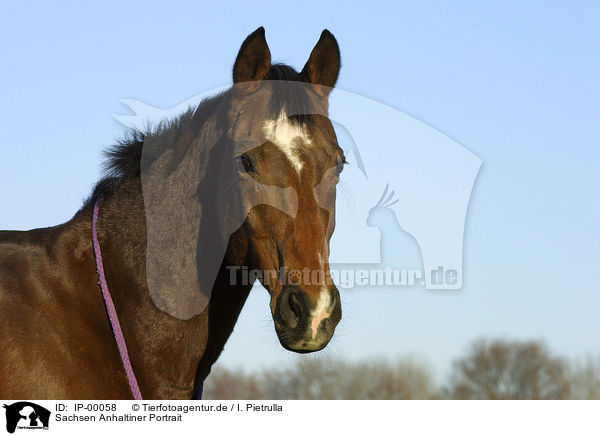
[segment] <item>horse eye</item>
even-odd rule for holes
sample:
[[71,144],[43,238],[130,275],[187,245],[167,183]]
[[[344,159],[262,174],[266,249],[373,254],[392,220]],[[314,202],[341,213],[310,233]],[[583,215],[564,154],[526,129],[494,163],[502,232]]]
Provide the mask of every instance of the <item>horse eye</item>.
[[255,172],[254,166],[251,160],[248,155],[244,154],[237,158],[237,166],[239,171],[248,173],[251,172]]

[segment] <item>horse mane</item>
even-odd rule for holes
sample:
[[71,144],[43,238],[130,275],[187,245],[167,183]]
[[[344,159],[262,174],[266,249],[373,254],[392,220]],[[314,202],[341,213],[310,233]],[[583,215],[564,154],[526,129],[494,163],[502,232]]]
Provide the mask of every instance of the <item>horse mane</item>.
[[[125,180],[140,176],[140,166],[144,142],[149,139],[156,139],[170,135],[184,127],[201,122],[210,116],[222,101],[231,96],[231,89],[224,92],[205,99],[200,102],[196,109],[191,107],[183,113],[170,120],[164,120],[154,125],[149,125],[142,130],[130,128],[125,131],[124,135],[104,152],[105,158],[103,165],[103,176],[95,186],[91,194],[84,203],[82,209],[92,205],[101,198],[112,195]],[[314,107],[307,93],[298,91],[298,87],[281,85],[273,87],[274,92],[267,109],[269,116],[275,118],[283,111],[294,114],[288,117],[290,121],[298,125],[309,126],[314,124]],[[290,82],[302,82],[301,76],[293,67],[283,64],[273,64],[268,72],[266,80]]]
[[[315,108],[314,104],[310,99],[308,92],[299,92],[299,86],[286,86],[283,84],[279,84],[273,87],[274,94],[271,99],[269,107],[269,116],[275,118],[283,111],[293,114],[287,118],[293,123],[304,126],[310,126],[314,124],[314,114],[319,112]],[[267,75],[266,80],[282,81],[287,82],[303,82],[301,75],[293,68],[284,64],[273,64]]]

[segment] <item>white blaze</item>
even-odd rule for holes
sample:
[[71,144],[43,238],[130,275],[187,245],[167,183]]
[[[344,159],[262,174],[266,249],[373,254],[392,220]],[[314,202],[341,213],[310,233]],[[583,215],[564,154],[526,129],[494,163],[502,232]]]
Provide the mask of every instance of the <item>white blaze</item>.
[[310,146],[311,142],[306,131],[303,127],[290,122],[284,111],[276,120],[270,120],[265,122],[263,129],[267,139],[278,147],[286,156],[298,173],[302,168],[302,162],[299,155],[298,150],[300,142]]
[[319,324],[320,326],[321,321],[329,317],[330,313],[328,310],[331,300],[330,294],[327,290],[323,289],[320,294],[315,308],[311,313],[312,320],[311,321],[312,339],[315,339],[317,335]]

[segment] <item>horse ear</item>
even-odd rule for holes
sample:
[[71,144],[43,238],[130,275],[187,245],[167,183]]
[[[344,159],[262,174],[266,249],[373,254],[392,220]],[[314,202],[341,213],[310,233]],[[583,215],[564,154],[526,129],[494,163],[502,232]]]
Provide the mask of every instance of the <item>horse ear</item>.
[[336,83],[341,65],[339,46],[334,36],[326,29],[322,33],[319,40],[312,51],[309,59],[300,74],[303,81],[323,86],[315,87],[321,95],[327,96]]
[[236,59],[233,69],[233,78],[234,84],[244,82],[264,80],[271,66],[271,55],[265,37],[265,29],[261,26],[246,38],[241,47]]

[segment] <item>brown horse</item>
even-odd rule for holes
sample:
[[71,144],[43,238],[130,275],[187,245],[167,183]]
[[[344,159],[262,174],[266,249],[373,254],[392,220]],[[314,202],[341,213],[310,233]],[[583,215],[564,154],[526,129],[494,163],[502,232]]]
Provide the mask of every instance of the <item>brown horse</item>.
[[90,198],[67,224],[24,232],[0,231],[0,398],[73,399],[124,399],[133,398],[100,290],[92,242],[92,212],[98,204],[97,234],[108,285],[142,395],[148,399],[190,399],[210,372],[231,332],[253,284],[243,277],[246,270],[318,272],[319,280],[286,280],[286,274],[258,276],[270,294],[270,307],[278,339],[287,350],[304,353],[322,349],[330,340],[341,317],[340,295],[331,281],[328,262],[329,242],[334,226],[335,187],[345,160],[326,112],[329,92],[336,82],[340,66],[339,48],[333,35],[325,29],[300,74],[288,66],[272,63],[262,27],[244,41],[233,68],[234,87],[205,101],[177,119],[145,132],[134,132],[108,152],[107,176],[99,182]]

